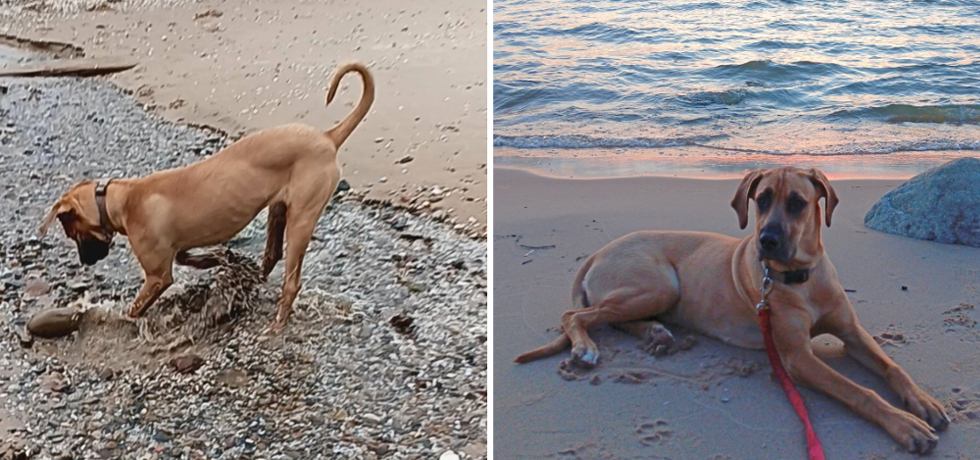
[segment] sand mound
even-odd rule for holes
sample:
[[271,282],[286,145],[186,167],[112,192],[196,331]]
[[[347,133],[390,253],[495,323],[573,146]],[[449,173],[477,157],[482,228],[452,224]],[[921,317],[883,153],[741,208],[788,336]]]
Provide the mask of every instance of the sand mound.
[[157,365],[173,354],[190,350],[206,348],[233,330],[237,320],[256,310],[261,303],[268,304],[272,301],[261,295],[262,277],[260,268],[246,256],[229,248],[219,247],[209,251],[210,255],[220,260],[220,265],[208,271],[202,271],[197,278],[176,281],[147,312],[145,316],[134,320],[125,315],[125,308],[108,301],[93,303],[88,296],[76,300],[71,306],[80,310],[82,316],[78,330],[73,339],[60,339],[42,342],[38,347],[41,352],[73,363],[120,369]]

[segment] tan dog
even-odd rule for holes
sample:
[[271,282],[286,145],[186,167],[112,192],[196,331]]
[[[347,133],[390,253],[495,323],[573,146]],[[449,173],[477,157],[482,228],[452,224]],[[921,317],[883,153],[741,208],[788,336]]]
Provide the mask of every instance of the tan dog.
[[[747,227],[750,198],[757,202],[756,233],[741,239],[710,233],[688,232],[636,232],[615,240],[588,258],[576,277],[573,288],[573,302],[578,308],[562,315],[563,335],[548,345],[522,355],[515,361],[522,363],[554,354],[572,345],[572,362],[591,367],[600,358],[597,346],[587,335],[588,329],[606,322],[648,340],[653,348],[664,350],[674,341],[672,335],[655,319],[679,324],[737,346],[755,349],[764,348],[755,306],[762,298],[763,263],[770,268],[775,284],[768,298],[775,345],[791,378],[837,399],[882,427],[909,451],[928,454],[938,442],[933,429],[944,429],[950,421],[940,403],[917,386],[905,371],[887,356],[860,323],[822,246],[820,198],[825,198],[827,227],[839,198],[821,171],[787,167],[751,172],[742,181],[731,204],[736,211],[741,229]],[[832,369],[812,353],[810,337],[829,332],[842,340],[849,355],[886,380],[907,405],[908,412],[893,407],[873,391],[860,386]]]
[[116,231],[128,237],[133,252],[144,270],[146,280],[128,312],[133,318],[142,315],[171,284],[173,262],[203,268],[213,267],[217,262],[207,256],[189,254],[187,250],[225,242],[241,231],[263,208],[269,208],[266,246],[262,266],[266,277],[282,257],[283,235],[288,242],[283,287],[272,328],[279,329],[287,323],[299,288],[302,262],[316,224],[339,182],[340,170],[336,160],[337,150],[366,115],[374,99],[374,82],[370,73],[360,62],[341,66],[334,75],[326,99],[328,105],[333,99],[342,77],[349,72],[359,72],[363,81],[363,93],[356,107],[342,122],[325,132],[300,124],[285,125],[249,135],[208,158],[185,167],[162,171],[137,179],[116,179],[106,182],[85,181],[75,185],[56,202],[40,228],[42,237],[57,216],[68,237],[76,241],[82,263],[91,265],[107,256],[112,237]]

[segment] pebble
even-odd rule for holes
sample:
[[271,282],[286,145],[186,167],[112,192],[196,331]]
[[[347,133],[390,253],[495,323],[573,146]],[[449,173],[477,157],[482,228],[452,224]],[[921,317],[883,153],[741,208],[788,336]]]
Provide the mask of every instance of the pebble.
[[189,354],[172,359],[170,362],[171,367],[177,372],[182,374],[186,374],[194,372],[203,365],[204,359],[194,354]]
[[28,322],[26,328],[34,336],[46,338],[56,338],[65,336],[74,332],[78,329],[82,315],[75,309],[71,307],[62,307],[53,309],[43,310],[34,314]]
[[35,298],[47,294],[50,290],[50,285],[45,281],[41,279],[34,278],[27,281],[24,290],[26,296]]

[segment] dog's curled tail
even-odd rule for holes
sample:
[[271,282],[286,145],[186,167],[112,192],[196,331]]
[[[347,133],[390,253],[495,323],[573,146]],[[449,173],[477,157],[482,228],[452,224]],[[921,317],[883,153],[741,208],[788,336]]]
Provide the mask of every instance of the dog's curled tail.
[[[563,331],[561,336],[560,336],[550,343],[546,345],[520,355],[515,360],[516,363],[525,363],[554,355],[570,347],[571,341],[568,334]],[[589,302],[583,284],[586,275],[590,269],[593,262],[593,256],[590,256],[583,265],[578,272],[573,285],[573,303],[576,309],[580,309],[588,307]]]
[[375,87],[373,78],[370,72],[361,62],[343,64],[334,74],[326,98],[326,104],[329,105],[335,97],[340,81],[344,75],[350,72],[356,72],[360,74],[363,82],[363,90],[361,98],[354,110],[341,122],[325,133],[334,141],[336,147],[340,146],[367,114],[374,100],[375,94]]

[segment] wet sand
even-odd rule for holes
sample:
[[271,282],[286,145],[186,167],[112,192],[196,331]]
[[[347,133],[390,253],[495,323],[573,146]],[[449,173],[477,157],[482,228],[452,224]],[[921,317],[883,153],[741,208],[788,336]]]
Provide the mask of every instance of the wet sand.
[[[335,66],[353,59],[367,63],[375,76],[378,94],[369,115],[340,150],[345,179],[356,189],[371,188],[369,198],[389,199],[399,204],[437,186],[441,200],[430,207],[456,219],[482,233],[486,225],[487,164],[487,14],[483,3],[442,0],[414,6],[386,0],[368,5],[355,2],[251,1],[230,3],[217,1],[175,2],[167,0],[131,2],[91,2],[74,0],[10,6],[0,32],[18,37],[71,43],[84,49],[86,57],[135,57],[138,68],[109,77],[113,82],[133,92],[137,100],[169,120],[218,128],[233,135],[291,122],[303,122],[326,129],[347,115],[360,96],[361,84],[354,75],[344,79],[336,102],[324,108],[325,92]],[[73,6],[81,11],[59,13]]]
[[[511,361],[519,354],[554,339],[561,313],[570,308],[571,283],[584,258],[619,236],[641,229],[711,231],[740,237],[745,235],[729,205],[738,181],[650,177],[576,180],[547,178],[519,170],[496,167],[494,173],[494,437],[494,458],[663,458],[720,459],[805,458],[806,452],[802,426],[777,383],[769,379],[770,367],[763,352],[738,349],[702,336],[675,330],[681,337],[693,336],[696,347],[659,360],[636,348],[638,340],[605,326],[591,332],[604,355],[593,371],[559,375],[559,363],[568,353],[519,366]],[[921,387],[945,403],[954,422],[943,434],[931,458],[975,458],[980,449],[980,328],[970,322],[980,320],[980,312],[965,306],[980,304],[980,249],[927,242],[870,231],[863,226],[864,215],[877,200],[903,180],[835,180],[831,177],[840,199],[831,227],[822,230],[826,251],[834,263],[865,328],[872,334],[902,334],[883,347]],[[882,430],[825,395],[800,388],[828,458],[911,458]],[[846,357],[823,335],[813,341],[833,367],[897,405],[898,399],[881,380]]]

